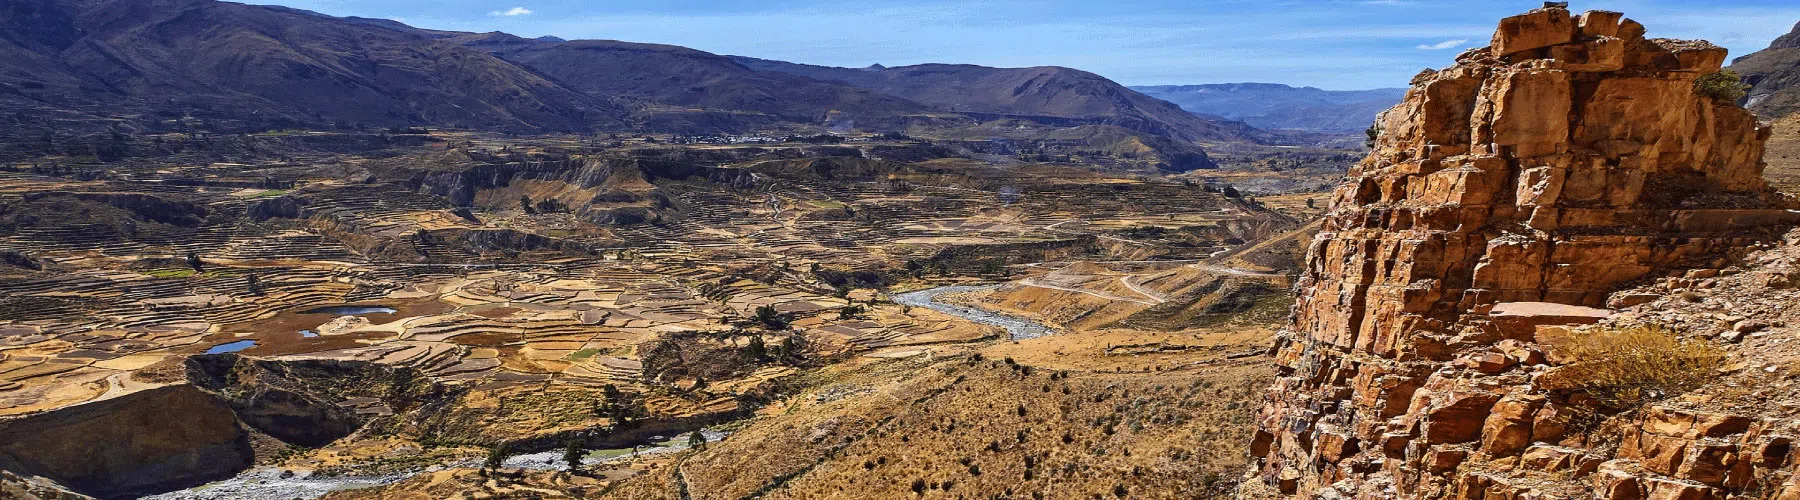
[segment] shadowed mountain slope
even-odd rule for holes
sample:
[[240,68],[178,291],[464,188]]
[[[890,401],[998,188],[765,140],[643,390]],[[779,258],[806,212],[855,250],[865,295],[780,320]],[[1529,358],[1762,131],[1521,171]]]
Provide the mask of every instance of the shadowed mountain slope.
[[771,118],[808,123],[824,123],[831,112],[842,114],[838,118],[864,122],[870,127],[897,129],[899,116],[924,112],[926,108],[920,104],[860,88],[776,72],[756,71],[723,56],[678,46],[603,40],[549,41],[527,39],[503,33],[486,33],[455,36],[451,40],[488,52],[563,83],[567,87],[594,96],[617,96],[637,102],[680,107],[693,107],[763,114]]
[[303,11],[203,0],[5,0],[0,6],[0,63],[0,95],[16,109],[53,108],[110,116],[136,112],[162,121],[187,116],[212,121],[213,126],[315,126],[336,123],[389,126],[424,124],[509,131],[567,131],[622,124],[623,108],[606,100],[575,92],[492,56],[420,33],[376,23],[350,21]]
[[1002,156],[1114,155],[1125,159],[1125,169],[1175,171],[1214,167],[1200,144],[1254,140],[1263,135],[1244,123],[1205,119],[1091,73],[1061,67],[1005,68],[935,64],[873,70],[829,68],[724,56],[676,46],[601,40],[529,39],[499,32],[471,33],[416,28],[393,20],[330,16],[298,9],[203,0],[0,0],[0,96],[13,126],[0,133],[0,140],[42,143],[38,150],[54,150],[52,136],[122,137],[120,133],[423,126],[523,133],[622,131],[685,134],[815,134],[823,131],[900,132],[935,140],[957,141],[974,154]]
[[1735,59],[1730,68],[1740,73],[1751,88],[1746,106],[1761,117],[1772,118],[1784,116],[1800,109],[1800,24],[1796,24],[1793,31],[1774,40],[1768,48]]
[[1005,115],[1073,119],[1120,127],[1184,141],[1223,141],[1243,139],[1251,128],[1237,123],[1210,121],[1183,111],[1179,106],[1139,93],[1098,75],[1083,71],[1060,67],[998,68],[971,65],[929,64],[889,68],[877,66],[860,69],[808,65],[734,56],[735,60],[753,69],[788,73],[820,80],[841,82],[909,100],[944,110],[981,115]]

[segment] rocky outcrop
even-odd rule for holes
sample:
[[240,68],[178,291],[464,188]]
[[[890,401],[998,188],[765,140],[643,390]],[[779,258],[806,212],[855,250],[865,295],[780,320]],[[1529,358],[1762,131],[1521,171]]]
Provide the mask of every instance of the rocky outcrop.
[[57,487],[101,498],[133,497],[192,487],[232,476],[250,467],[258,457],[252,443],[272,439],[289,445],[315,447],[327,445],[376,423],[387,432],[409,425],[403,416],[429,404],[453,401],[461,392],[431,380],[413,369],[366,362],[319,359],[270,360],[229,354],[194,355],[185,360],[184,382],[133,392],[112,398],[0,421],[0,498],[10,498],[11,490],[30,491],[42,498],[56,498]]
[[410,369],[357,361],[327,360],[270,360],[227,354],[192,356],[185,361],[187,379],[193,384],[222,401],[246,427],[289,444],[310,447],[323,446],[353,433],[373,419],[409,410],[426,401],[445,396],[444,388]]
[[246,209],[246,216],[257,222],[261,222],[276,218],[296,219],[305,217],[309,214],[305,209],[306,201],[292,196],[284,195],[255,201],[249,204]]
[[[645,183],[661,179],[700,180],[740,187],[754,186],[753,174],[741,169],[721,168],[702,163],[707,159],[676,156],[666,158],[637,156],[578,159],[551,157],[525,157],[513,158],[479,156],[469,159],[479,163],[456,170],[414,174],[407,184],[422,192],[445,197],[455,206],[470,206],[476,203],[479,192],[504,188],[520,182],[541,181],[562,183],[574,189],[604,193],[611,184]],[[588,202],[606,201],[597,198],[593,199],[571,199],[568,204],[582,210]]]
[[203,206],[189,201],[173,200],[140,193],[100,193],[49,191],[27,194],[23,199],[27,202],[61,198],[108,205],[129,212],[135,219],[187,227],[193,227],[204,223],[208,210]]
[[0,469],[0,498],[16,500],[91,500],[92,497],[73,492],[47,479],[39,477],[25,477]]
[[189,384],[147,390],[16,419],[0,421],[0,469],[50,479],[79,492],[103,498],[127,497],[189,487],[228,477],[250,466],[254,459],[248,433],[241,428],[229,405]]
[[[1403,102],[1380,116],[1376,147],[1337,188],[1332,211],[1311,246],[1292,321],[1273,347],[1280,378],[1268,393],[1252,448],[1261,485],[1290,495],[1375,498],[1555,498],[1599,495],[1611,498],[1723,498],[1755,474],[1733,448],[1682,446],[1744,430],[1711,425],[1695,431],[1693,414],[1669,418],[1690,426],[1661,426],[1653,441],[1622,448],[1590,439],[1571,420],[1597,413],[1577,397],[1534,384],[1548,367],[1536,326],[1592,322],[1604,316],[1610,294],[1634,281],[1692,268],[1718,268],[1750,244],[1772,238],[1796,219],[1765,186],[1761,157],[1767,134],[1747,110],[1695,93],[1694,79],[1719,70],[1726,51],[1705,42],[1645,38],[1645,27],[1614,12],[1571,13],[1557,3],[1501,21],[1491,46],[1464,52],[1453,67],[1419,74]],[[1741,464],[1729,482],[1719,467],[1644,469],[1681,453]]]

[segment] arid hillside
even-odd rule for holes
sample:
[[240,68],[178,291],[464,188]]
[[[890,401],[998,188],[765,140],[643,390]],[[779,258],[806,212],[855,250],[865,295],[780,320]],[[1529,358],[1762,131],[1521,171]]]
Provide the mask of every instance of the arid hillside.
[[58,111],[71,111],[96,119],[137,114],[136,126],[166,128],[184,126],[165,122],[204,121],[184,125],[190,128],[230,130],[358,124],[381,127],[430,124],[439,126],[523,132],[570,131],[622,126],[626,110],[610,100],[578,93],[482,52],[418,34],[294,10],[206,0],[77,2],[60,0],[23,0],[6,3],[6,20],[0,20],[0,60],[13,70],[0,77],[8,111],[46,118],[72,119]]
[[1789,193],[1800,193],[1800,117],[1790,116],[1771,123],[1772,132],[1767,144],[1764,159],[1768,166],[1765,173],[1774,187]]

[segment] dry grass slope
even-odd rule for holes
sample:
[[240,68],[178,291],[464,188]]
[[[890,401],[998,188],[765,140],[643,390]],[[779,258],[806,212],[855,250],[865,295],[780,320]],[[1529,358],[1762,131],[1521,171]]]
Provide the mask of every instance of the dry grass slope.
[[778,417],[756,421],[723,442],[631,482],[612,492],[622,498],[734,499],[739,498],[1061,498],[1084,497],[1183,498],[1224,496],[1247,461],[1241,450],[1251,422],[1251,398],[1267,381],[1266,369],[1249,363],[1204,371],[1166,372],[1157,375],[1054,372],[990,358],[963,357],[952,359],[895,361],[844,375],[839,382],[825,385]]

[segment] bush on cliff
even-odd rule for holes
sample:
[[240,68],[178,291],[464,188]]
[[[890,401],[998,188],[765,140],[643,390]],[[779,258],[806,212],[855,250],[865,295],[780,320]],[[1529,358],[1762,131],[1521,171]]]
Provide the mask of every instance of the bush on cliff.
[[1727,69],[1721,71],[1704,75],[1696,79],[1694,85],[1696,92],[1704,96],[1710,97],[1721,103],[1728,103],[1735,104],[1746,97],[1749,86],[1743,83],[1740,75],[1735,71]]
[[1725,353],[1713,344],[1700,339],[1681,339],[1665,328],[1654,326],[1639,326],[1574,333],[1552,342],[1552,352],[1564,366],[1555,372],[1556,386],[1579,390],[1614,408],[1627,409],[1692,390],[1715,378],[1727,359]]

